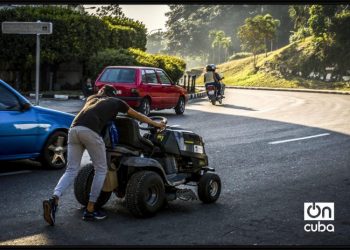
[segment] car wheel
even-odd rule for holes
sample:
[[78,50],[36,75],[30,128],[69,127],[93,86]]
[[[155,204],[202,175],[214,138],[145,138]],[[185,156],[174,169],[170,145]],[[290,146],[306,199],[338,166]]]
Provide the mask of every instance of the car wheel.
[[156,173],[152,171],[139,171],[132,175],[127,185],[126,192],[126,207],[134,216],[139,217],[148,217],[154,215],[159,209],[163,207],[164,202],[165,198],[165,193],[164,184],[162,178]]
[[144,98],[141,102],[141,103],[138,109],[139,112],[147,116],[149,115],[150,111],[150,102],[148,98]]
[[[75,179],[74,184],[74,193],[76,198],[78,202],[84,206],[87,206],[89,200],[89,196],[93,179],[94,173],[94,168],[92,163],[89,163],[81,168],[78,173],[78,174]],[[112,192],[109,192],[101,191],[100,195],[97,200],[95,204],[97,208],[101,207],[107,203],[110,197]]]
[[39,159],[43,166],[53,169],[60,169],[65,167],[67,162],[67,133],[63,131],[57,131],[52,134],[51,134],[46,142],[42,151],[42,154]]
[[181,96],[178,101],[177,106],[176,104],[175,111],[178,116],[179,115],[183,114],[185,110],[185,101],[184,97]]
[[219,176],[215,174],[211,173],[205,173],[200,179],[198,185],[198,196],[200,200],[204,203],[212,203],[216,201],[219,198],[221,190],[221,181]]

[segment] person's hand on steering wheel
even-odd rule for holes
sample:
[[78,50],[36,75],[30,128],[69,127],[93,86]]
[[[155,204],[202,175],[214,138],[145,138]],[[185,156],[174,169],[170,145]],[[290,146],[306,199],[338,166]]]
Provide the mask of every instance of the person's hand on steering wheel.
[[166,124],[162,121],[161,122],[157,122],[153,121],[153,123],[151,125],[160,129],[160,131],[162,131],[166,128]]
[[[153,117],[150,118],[136,111],[130,107],[129,108],[127,112],[128,115],[138,120],[142,123],[146,123],[153,127],[158,128],[162,131],[166,128],[167,119],[166,118],[157,116]],[[160,122],[156,122],[155,120],[160,120]]]

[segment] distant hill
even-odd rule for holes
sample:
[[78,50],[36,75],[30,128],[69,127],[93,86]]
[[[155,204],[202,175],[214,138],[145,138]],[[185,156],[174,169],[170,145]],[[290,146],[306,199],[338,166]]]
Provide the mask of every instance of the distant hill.
[[[322,89],[333,89],[350,90],[350,77],[346,76],[332,76],[332,68],[327,68],[322,72],[311,72],[314,67],[312,59],[314,51],[311,45],[311,36],[303,41],[293,43],[274,51],[268,53],[267,57],[263,54],[258,55],[257,66],[254,70],[252,56],[246,58],[228,61],[217,66],[219,72],[224,74],[225,79],[223,80],[226,85],[241,86],[268,87],[285,88],[299,88]],[[197,78],[196,84],[203,85],[203,74]],[[193,69],[202,71],[204,69]]]

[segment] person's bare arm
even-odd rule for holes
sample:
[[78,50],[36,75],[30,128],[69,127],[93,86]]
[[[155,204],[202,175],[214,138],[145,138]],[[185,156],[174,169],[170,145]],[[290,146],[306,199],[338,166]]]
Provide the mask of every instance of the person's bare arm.
[[142,122],[152,125],[152,126],[157,127],[163,129],[165,128],[165,124],[162,122],[156,122],[152,120],[148,117],[136,111],[132,108],[130,107],[127,112],[128,115]]

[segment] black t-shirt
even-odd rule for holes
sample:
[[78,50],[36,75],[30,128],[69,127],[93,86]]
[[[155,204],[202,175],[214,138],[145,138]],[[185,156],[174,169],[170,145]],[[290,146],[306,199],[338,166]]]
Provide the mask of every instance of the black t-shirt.
[[119,112],[123,113],[127,113],[128,109],[129,109],[129,105],[123,101],[117,98],[111,97],[103,97],[99,95],[93,95],[88,97],[86,102],[82,110],[78,114],[73,121],[71,127],[79,126],[83,126],[89,128],[99,134],[101,133],[106,124],[114,118]]

